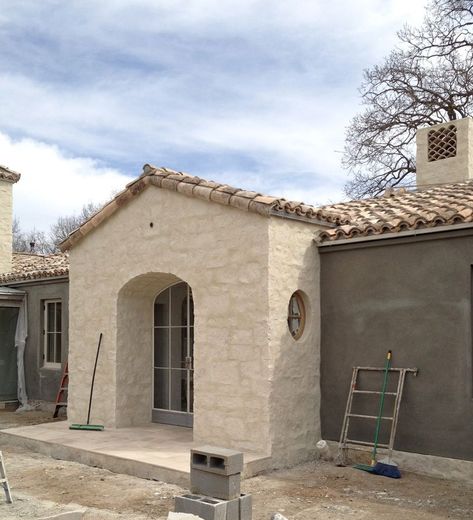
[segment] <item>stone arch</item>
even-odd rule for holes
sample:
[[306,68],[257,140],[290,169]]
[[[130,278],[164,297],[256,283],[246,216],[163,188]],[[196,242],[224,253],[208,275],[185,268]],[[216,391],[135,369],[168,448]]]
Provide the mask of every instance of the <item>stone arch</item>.
[[117,337],[116,360],[116,427],[122,427],[140,425],[151,423],[152,397],[152,345],[153,305],[156,295],[172,284],[185,281],[171,273],[147,273],[135,277],[127,282],[119,291],[117,301]]

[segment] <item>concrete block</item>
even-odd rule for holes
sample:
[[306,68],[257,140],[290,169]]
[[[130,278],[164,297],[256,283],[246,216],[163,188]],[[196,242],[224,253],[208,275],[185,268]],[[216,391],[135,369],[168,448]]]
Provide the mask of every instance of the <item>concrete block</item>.
[[241,499],[237,498],[232,500],[227,501],[227,505],[226,520],[239,520],[240,518],[240,500]]
[[245,494],[241,494],[239,500],[239,520],[252,520],[252,495]]
[[191,492],[226,500],[232,500],[240,497],[240,487],[241,477],[239,473],[234,475],[222,475],[196,469],[192,467],[190,475],[191,481]]
[[243,471],[243,453],[233,450],[223,448],[208,446],[202,446],[202,447],[191,449],[191,468],[199,469],[200,470],[223,475],[234,475]]
[[193,514],[200,517],[204,520],[226,520],[227,502],[223,500],[216,499],[216,498],[198,495],[184,495],[182,496],[175,497],[175,512],[180,512]]

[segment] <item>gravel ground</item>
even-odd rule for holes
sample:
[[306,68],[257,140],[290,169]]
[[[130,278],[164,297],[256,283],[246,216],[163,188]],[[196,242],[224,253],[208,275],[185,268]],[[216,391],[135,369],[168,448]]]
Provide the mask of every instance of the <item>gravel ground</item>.
[[[253,520],[268,520],[273,512],[279,511],[290,520],[382,520],[403,519],[416,520],[473,519],[473,484],[436,479],[405,473],[399,481],[368,474],[349,467],[341,469],[327,462],[313,462],[288,470],[277,471],[246,480],[242,484],[243,492],[252,494],[254,501]],[[15,501],[13,505],[6,504],[0,491],[0,516],[1,520],[26,519],[37,519],[62,512],[86,508],[85,520],[124,520],[165,519],[168,511],[173,510],[173,496],[187,491],[177,486],[121,475],[71,462],[57,460],[20,448],[5,447],[3,451]],[[34,424],[51,416],[40,412],[29,412],[18,419],[3,411],[0,415],[0,430],[7,425]]]

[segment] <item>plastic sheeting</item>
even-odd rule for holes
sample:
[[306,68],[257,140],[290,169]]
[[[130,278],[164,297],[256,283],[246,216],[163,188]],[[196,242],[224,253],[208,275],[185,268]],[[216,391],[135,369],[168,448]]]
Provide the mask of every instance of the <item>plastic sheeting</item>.
[[15,336],[15,346],[17,349],[18,384],[18,399],[20,403],[20,407],[16,411],[24,411],[32,409],[28,404],[28,398],[26,390],[24,356],[26,344],[26,340],[28,335],[28,326],[27,303],[27,296],[25,293],[19,312]]

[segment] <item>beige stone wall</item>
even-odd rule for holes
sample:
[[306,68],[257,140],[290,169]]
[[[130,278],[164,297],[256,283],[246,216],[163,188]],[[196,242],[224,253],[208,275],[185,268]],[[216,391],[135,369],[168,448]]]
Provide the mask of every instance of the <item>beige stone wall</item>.
[[[453,183],[468,180],[473,178],[473,119],[469,118],[465,118],[459,120],[424,128],[418,130],[416,136],[417,153],[416,158],[416,170],[417,185],[420,187],[427,187],[432,184]],[[428,161],[428,136],[430,131],[436,131],[441,128],[446,128],[453,124],[456,128],[457,144],[456,156],[433,161]]]
[[257,215],[151,187],[89,235],[70,252],[70,366],[69,417],[74,423],[86,420],[90,381],[99,331],[104,333],[103,351],[98,366],[92,422],[112,427],[149,422],[151,416],[152,338],[152,306],[154,298],[171,280],[181,279],[189,283],[193,291],[195,304],[195,393],[194,440],[269,454],[270,446],[270,355],[268,337],[268,261],[269,219]]
[[0,272],[7,272],[11,271],[12,263],[12,192],[12,183],[0,179]]
[[[283,467],[307,460],[314,456],[315,444],[320,438],[320,308],[319,275],[320,271],[318,251],[313,241],[315,226],[280,218],[272,218],[270,226],[269,285],[270,313],[269,334],[272,371],[271,394],[271,434],[273,465]],[[303,292],[307,318],[303,336],[295,341],[288,330],[287,317],[289,299],[297,289]]]

